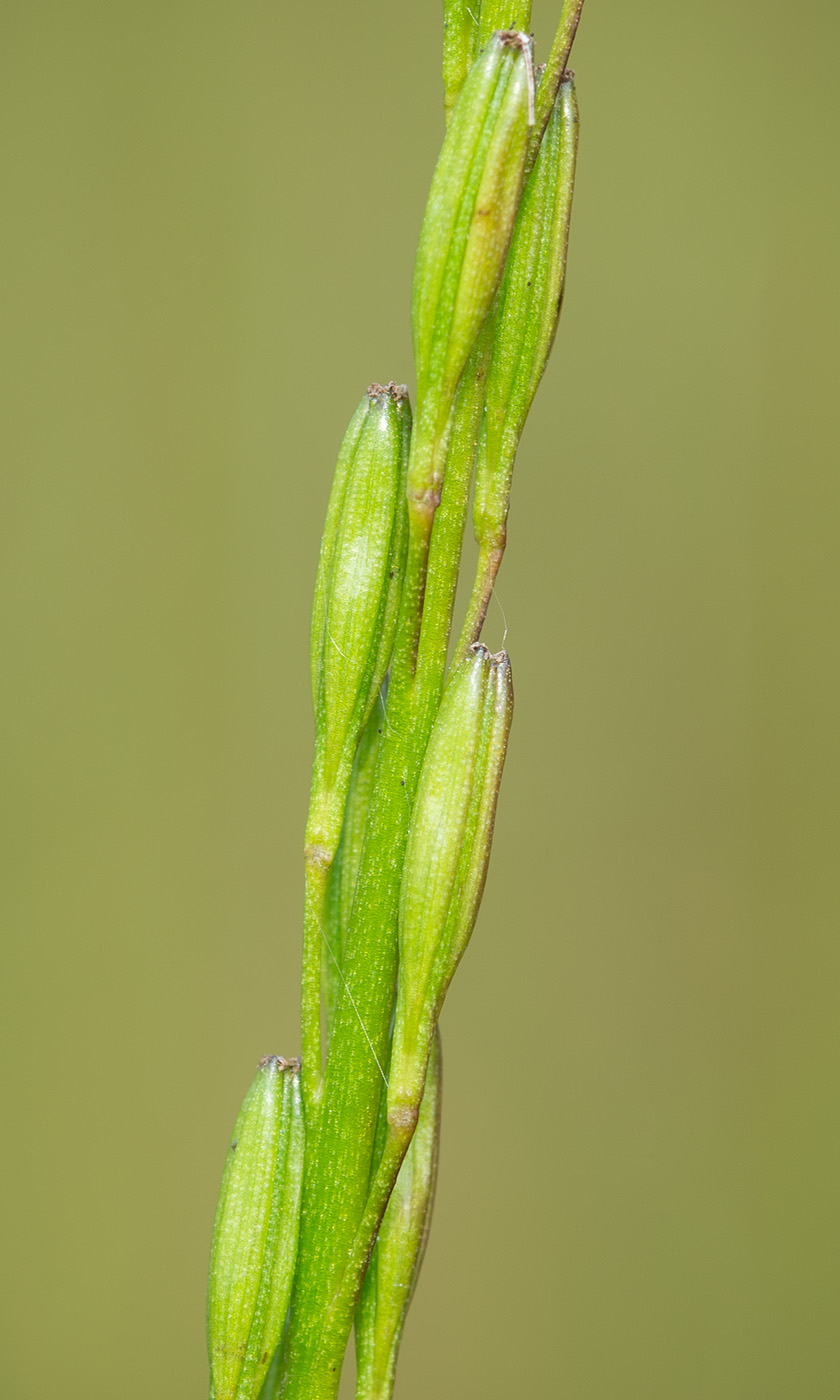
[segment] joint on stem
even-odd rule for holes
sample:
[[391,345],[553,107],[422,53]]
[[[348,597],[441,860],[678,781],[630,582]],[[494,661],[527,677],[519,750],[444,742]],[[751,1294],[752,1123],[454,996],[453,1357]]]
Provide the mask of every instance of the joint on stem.
[[388,1125],[398,1133],[413,1133],[418,1119],[419,1109],[417,1105],[400,1104],[388,1109],[387,1117]]
[[408,493],[408,500],[411,522],[417,522],[423,526],[425,531],[430,529],[441,500],[442,490],[440,483],[432,483],[424,487],[410,489]]
[[319,843],[308,843],[304,849],[304,857],[307,867],[329,871],[334,858],[334,851]]

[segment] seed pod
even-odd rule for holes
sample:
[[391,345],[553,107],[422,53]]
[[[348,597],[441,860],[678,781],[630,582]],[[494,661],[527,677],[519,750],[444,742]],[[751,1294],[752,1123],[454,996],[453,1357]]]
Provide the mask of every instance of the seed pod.
[[513,707],[511,672],[505,651],[492,656],[482,644],[476,644],[453,673],[441,705],[424,758],[407,841],[400,898],[399,925],[400,968],[388,1096],[388,1112],[416,1108],[421,1096],[433,1028],[454,972],[470,938],[482,894],[489,857],[497,800]]
[[256,1400],[281,1335],[289,1302],[295,1266],[304,1157],[304,1130],[297,1062],[270,1055],[262,1060],[239,1114],[224,1171],[213,1231],[207,1305],[207,1328],[212,1400]]
[[570,74],[561,84],[533,171],[526,182],[501,285],[493,351],[487,378],[485,419],[478,452],[474,514],[476,537],[480,545],[503,546],[514,458],[525,421],[550,354],[558,323],[564,288],[579,122],[573,79]]
[[452,114],[430,190],[415,265],[412,299],[412,320],[417,380],[418,427],[423,451],[413,453],[408,485],[410,498],[440,489],[442,462],[430,463],[435,444],[443,434],[457,384],[492,302],[502,271],[521,189],[528,142],[529,93],[534,92],[530,38],[513,32],[494,35],[471,70]]
[[439,1033],[435,1034],[429,1059],[425,1089],[413,1138],[396,1180],[369,1264],[355,1324],[357,1367],[357,1400],[389,1400],[393,1390],[396,1364],[404,1323],[421,1267],[431,1221],[439,1152],[442,1065]]
[[[340,831],[346,784],[362,730],[387,671],[391,653],[402,584],[407,533],[405,479],[411,424],[410,408],[405,387],[372,385],[352,420],[340,452],[323,535],[313,611],[311,641],[312,679],[317,724],[314,828],[306,839],[334,848]],[[337,786],[340,790],[331,805],[328,797]]]

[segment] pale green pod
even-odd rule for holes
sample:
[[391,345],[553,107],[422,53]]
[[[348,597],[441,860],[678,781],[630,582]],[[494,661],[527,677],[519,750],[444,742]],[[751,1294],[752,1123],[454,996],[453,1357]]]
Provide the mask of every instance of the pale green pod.
[[318,568],[315,585],[310,633],[310,662],[313,708],[317,711],[322,672],[323,647],[327,600],[326,594],[331,562],[334,556],[335,543],[341,520],[341,509],[360,436],[371,410],[371,399],[369,391],[363,397],[351,419],[341,444],[334,473],[321,541]]
[[340,453],[323,536],[313,611],[311,640],[312,680],[316,714],[316,764],[307,843],[322,846],[332,855],[340,832],[346,788],[359,739],[389,666],[401,592],[407,536],[405,485],[412,418],[405,388],[399,385],[371,386],[352,420]]
[[476,539],[487,548],[504,547],[511,478],[519,439],[554,342],[564,291],[579,123],[573,78],[569,74],[560,86],[535,165],[525,185],[501,285],[492,356],[487,377],[485,418],[478,451],[474,511]]
[[501,276],[520,195],[528,143],[528,114],[533,85],[530,39],[516,32],[494,35],[470,71],[452,114],[430,190],[416,257],[412,297],[412,323],[417,381],[417,425],[421,450],[413,452],[409,475],[409,495],[418,499],[439,489],[443,462],[435,458],[435,445],[443,434],[457,385],[493,300]]
[[492,656],[481,643],[474,645],[452,675],[435,722],[423,762],[407,842],[400,896],[399,921],[400,965],[388,1095],[388,1112],[415,1108],[421,1096],[433,1028],[449,985],[472,932],[484,885],[513,706],[513,693],[509,659],[504,651]]
[[396,1365],[405,1320],[420,1271],[430,1227],[438,1164],[441,1112],[442,1059],[439,1033],[435,1033],[429,1058],[425,1089],[413,1138],[399,1172],[377,1238],[366,1275],[355,1324],[357,1367],[357,1400],[390,1400],[393,1390]]
[[299,1083],[299,1062],[269,1055],[262,1060],[238,1116],[223,1175],[213,1232],[207,1302],[207,1328],[212,1400],[256,1400],[281,1337],[290,1298],[296,1260],[304,1154],[304,1126]]

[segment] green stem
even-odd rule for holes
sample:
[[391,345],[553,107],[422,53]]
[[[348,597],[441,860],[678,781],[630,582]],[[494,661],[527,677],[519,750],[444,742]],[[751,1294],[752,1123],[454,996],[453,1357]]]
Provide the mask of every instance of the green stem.
[[455,655],[459,658],[464,656],[472,645],[479,640],[486,615],[504,553],[505,543],[494,545],[480,544],[475,578],[462,629],[456,649]]
[[[298,1271],[284,1361],[283,1400],[333,1400],[368,1257],[416,1119],[390,1125],[383,1156],[370,1177],[396,982],[399,891],[411,803],[443,685],[452,612],[484,384],[484,362],[474,357],[465,375],[445,434],[423,441],[422,416],[418,413],[409,472],[410,531],[406,577],[370,811],[344,962],[345,992],[336,1008],[317,1118],[307,1125],[307,1169],[302,1212]],[[445,458],[446,470],[439,507],[436,502]]]
[[343,815],[352,769],[345,759],[340,763],[338,772],[326,773],[320,745],[314,763],[304,849],[305,867],[304,923],[301,995],[301,1084],[305,1109],[311,1122],[319,1104],[322,1086],[321,994],[322,942],[327,920],[327,883],[340,839]]
[[554,39],[536,95],[535,110],[535,121],[531,137],[526,168],[526,178],[536,160],[540,144],[552,111],[559,88],[564,76],[581,16],[584,0],[564,0],[560,18]]
[[349,1258],[340,1288],[330,1311],[328,1328],[337,1328],[346,1345],[371,1252],[397,1176],[411,1142],[418,1116],[416,1111],[400,1124],[389,1124],[383,1151],[371,1185],[364,1213],[352,1245]]
[[414,668],[426,580],[429,542],[434,514],[411,503],[407,567],[387,706],[366,835],[343,969],[345,990],[336,1009],[317,1115],[307,1122],[307,1165],[302,1207],[298,1271],[285,1350],[282,1389],[284,1400],[330,1400],[335,1395],[356,1300],[336,1319],[330,1312],[352,1261],[357,1233],[365,1220],[375,1131],[383,1082],[396,977],[398,896],[409,809],[425,738],[416,732],[413,720]]
[[[463,376],[453,409],[451,435],[446,472],[446,491],[435,525],[429,560],[426,597],[418,646],[416,684],[418,694],[424,693],[437,706],[444,677],[476,449],[484,405],[487,369],[492,351],[495,316],[492,311],[480,335]],[[429,730],[432,721],[427,717]]]
[[321,1004],[321,946],[325,915],[327,881],[331,862],[321,848],[307,848],[305,859],[305,883],[302,978],[301,989],[301,1076],[304,1101],[308,1115],[312,1115],[319,1101],[322,1085]]

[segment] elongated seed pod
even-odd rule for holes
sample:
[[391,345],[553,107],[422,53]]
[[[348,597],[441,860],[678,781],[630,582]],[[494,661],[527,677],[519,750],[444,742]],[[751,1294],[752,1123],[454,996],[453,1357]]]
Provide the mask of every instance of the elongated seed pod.
[[475,580],[456,654],[462,654],[478,639],[505,548],[511,482],[517,449],[525,422],[552,348],[563,298],[578,134],[578,116],[573,80],[569,73],[561,85],[534,169],[527,179],[494,312],[494,338],[486,382],[486,410],[478,442],[473,518],[479,554]]
[[532,79],[530,39],[518,33],[495,34],[470,72],[453,111],[430,190],[415,263],[412,299],[412,322],[417,380],[417,440],[409,469],[409,496],[413,499],[440,492],[443,463],[434,451],[443,434],[458,381],[491,305],[502,271],[521,190],[528,140],[529,85]]
[[442,1059],[439,1033],[435,1033],[429,1058],[425,1088],[414,1135],[398,1175],[379,1232],[367,1272],[355,1324],[357,1367],[357,1400],[390,1400],[393,1390],[397,1358],[405,1320],[420,1270],[431,1222],[439,1152],[441,1109]]
[[525,186],[499,294],[499,306],[492,356],[487,376],[485,421],[478,457],[474,514],[478,544],[503,545],[513,462],[522,430],[553,346],[564,290],[579,122],[573,79],[569,75],[560,87],[535,166]]
[[388,668],[400,599],[407,534],[405,482],[411,426],[410,409],[405,389],[399,385],[371,385],[352,420],[340,452],[323,535],[313,611],[311,639],[312,681],[316,712],[316,769],[313,789],[315,829],[306,838],[334,848],[339,836],[347,782],[359,739]]
[[448,685],[424,756],[405,854],[399,912],[400,965],[388,1095],[388,1112],[416,1108],[422,1092],[431,1037],[442,1002],[471,934],[481,899],[489,857],[497,799],[514,705],[509,659],[504,651],[493,656],[478,643],[455,670]]
[[372,401],[369,390],[363,397],[352,417],[341,444],[333,477],[320,548],[319,561],[314,593],[310,633],[310,667],[313,702],[313,708],[317,711],[322,675],[325,626],[327,611],[327,588],[335,553],[336,538],[341,521],[341,510],[361,433],[370,415]]
[[316,742],[305,838],[305,888],[301,1034],[304,1095],[308,1106],[320,1090],[322,945],[326,934],[326,882],[339,842],[352,767],[359,740],[389,666],[403,585],[408,529],[406,479],[412,420],[404,386],[372,384],[350,425],[340,454],[323,536],[313,609],[311,649],[313,691],[316,697]]
[[280,1338],[288,1307],[296,1259],[304,1153],[304,1128],[299,1085],[299,1062],[270,1055],[262,1060],[238,1116],[224,1171],[213,1233],[207,1303],[207,1328],[212,1400],[256,1400]]

